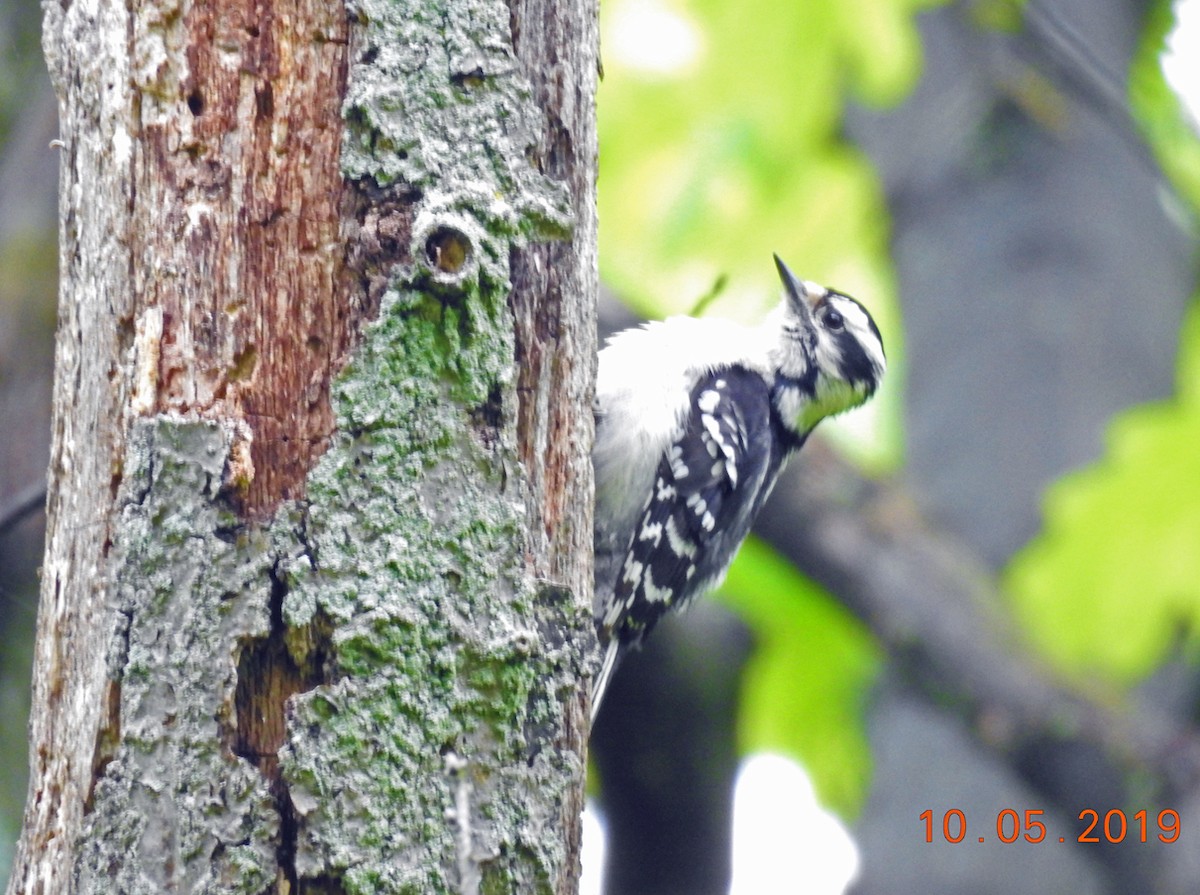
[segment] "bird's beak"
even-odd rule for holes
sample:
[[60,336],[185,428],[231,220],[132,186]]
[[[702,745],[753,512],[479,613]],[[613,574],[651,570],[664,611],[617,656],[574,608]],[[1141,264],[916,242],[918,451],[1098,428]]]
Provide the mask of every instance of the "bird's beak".
[[810,319],[816,302],[820,297],[818,293],[809,288],[808,284],[798,278],[777,254],[773,256],[782,282],[784,286],[791,304],[799,315],[806,319]]

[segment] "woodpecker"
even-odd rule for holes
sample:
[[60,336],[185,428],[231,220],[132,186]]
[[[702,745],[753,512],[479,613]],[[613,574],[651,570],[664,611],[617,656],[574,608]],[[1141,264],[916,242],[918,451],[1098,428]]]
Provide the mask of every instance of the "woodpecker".
[[672,317],[615,334],[599,354],[596,406],[595,475],[595,621],[605,653],[591,693],[593,721],[619,659],[648,635],[660,617],[719,585],[787,461],[821,420],[860,405],[875,394],[887,366],[881,334],[867,310],[853,297],[798,278],[776,254],[775,260],[785,297],[760,325],[751,327],[713,318]]

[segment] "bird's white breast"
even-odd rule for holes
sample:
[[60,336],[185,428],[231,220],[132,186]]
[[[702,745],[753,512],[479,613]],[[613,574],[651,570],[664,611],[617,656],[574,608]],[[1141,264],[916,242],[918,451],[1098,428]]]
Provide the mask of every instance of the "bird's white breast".
[[[597,383],[598,426],[593,456],[597,483],[596,504],[597,519],[605,522],[598,530],[613,532],[631,532],[651,489],[659,460],[667,447],[677,439],[686,423],[691,390],[700,377],[716,369],[736,365],[757,369],[770,381],[765,365],[768,354],[763,341],[769,334],[761,327],[748,327],[722,320],[674,317],[616,334],[600,353]],[[626,544],[597,545],[597,550],[624,550]]]

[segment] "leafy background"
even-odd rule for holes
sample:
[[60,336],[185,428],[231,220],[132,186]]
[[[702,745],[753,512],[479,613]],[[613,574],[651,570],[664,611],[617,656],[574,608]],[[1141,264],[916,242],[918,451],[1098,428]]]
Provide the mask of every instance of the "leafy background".
[[[641,314],[656,317],[688,312],[703,298],[717,293],[704,312],[752,322],[777,301],[778,281],[769,255],[775,251],[804,276],[869,299],[872,311],[886,337],[890,377],[875,402],[842,427],[845,443],[874,468],[896,466],[902,454],[900,398],[903,386],[903,332],[888,253],[889,220],[879,178],[870,162],[842,136],[843,105],[850,96],[874,103],[896,102],[915,83],[922,57],[913,15],[929,2],[766,4],[707,2],[676,4],[617,0],[602,5],[605,75],[600,94],[600,202],[602,279]],[[742,718],[744,748],[792,753],[806,762],[826,803],[851,815],[862,803],[870,764],[862,720],[863,693],[877,669],[876,651],[862,626],[758,541],[749,542],[721,594],[751,624],[759,647],[747,670]],[[652,33],[673,33],[679,46],[672,61]]]
[[[605,74],[601,96],[601,278],[640,312],[653,317],[686,312],[718,284],[725,284],[705,313],[752,320],[774,301],[777,290],[768,254],[776,250],[801,274],[865,298],[885,334],[890,364],[888,385],[862,418],[844,421],[837,436],[879,475],[903,466],[904,323],[890,251],[891,227],[883,186],[873,164],[845,138],[846,104],[893,105],[903,100],[919,78],[923,59],[916,15],[940,3],[887,0],[785,4],[611,0],[604,4]],[[1016,554],[1002,576],[1014,613],[1038,649],[1070,675],[1124,687],[1143,679],[1184,645],[1190,653],[1200,605],[1200,321],[1195,305],[1180,335],[1178,388],[1174,397],[1124,411],[1112,420],[1106,454],[1088,467],[1067,474],[1046,491],[1044,530]],[[744,549],[720,595],[750,623],[759,645],[745,676],[741,724],[745,749],[785,751],[804,762],[824,803],[853,818],[864,802],[871,766],[864,725],[865,696],[879,669],[879,654],[860,623],[758,542]],[[1157,3],[1146,16],[1144,44],[1131,77],[1130,108],[1190,210],[1200,207],[1200,144],[1162,75],[1158,57],[1172,16],[1169,4]],[[637,45],[638,23],[650,28],[657,14],[673,20],[685,49],[666,71],[658,47]],[[979,27],[1020,26],[1021,4],[979,3],[968,11]]]

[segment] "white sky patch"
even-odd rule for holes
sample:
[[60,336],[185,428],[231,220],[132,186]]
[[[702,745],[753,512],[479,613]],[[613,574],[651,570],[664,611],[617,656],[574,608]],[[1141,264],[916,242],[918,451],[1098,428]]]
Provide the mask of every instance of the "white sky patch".
[[1193,127],[1200,131],[1200,0],[1175,0],[1176,26],[1168,36],[1161,63],[1166,80],[1182,101],[1190,117]]
[[[842,895],[858,871],[859,858],[852,839],[839,820],[819,806],[808,778],[801,766],[781,756],[761,754],[746,759],[739,773],[734,796],[733,878],[729,895],[794,895],[801,890],[806,895]],[[590,802],[583,815],[583,830],[581,895],[600,895],[605,849],[605,833],[603,817]],[[802,868],[805,886],[797,890],[797,872]]]
[[580,895],[602,895],[602,874],[605,857],[606,838],[602,818],[593,803],[589,799],[582,816],[582,833]]
[[669,75],[681,74],[695,64],[703,53],[704,38],[701,29],[681,11],[674,9],[662,0],[614,0],[603,37],[603,55],[606,62],[648,74]]
[[858,854],[852,839],[839,820],[818,806],[811,783],[801,766],[778,755],[763,754],[750,757],[742,766],[734,795],[733,880],[729,895],[796,895],[798,873],[803,873],[805,895],[841,895],[858,872]]

